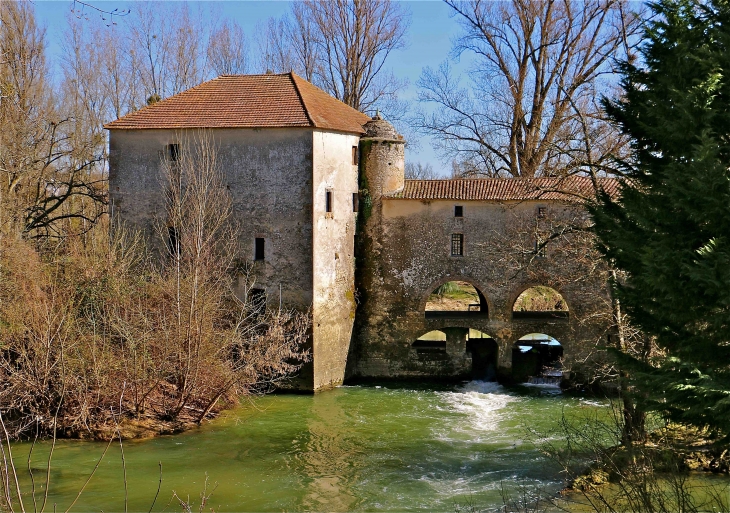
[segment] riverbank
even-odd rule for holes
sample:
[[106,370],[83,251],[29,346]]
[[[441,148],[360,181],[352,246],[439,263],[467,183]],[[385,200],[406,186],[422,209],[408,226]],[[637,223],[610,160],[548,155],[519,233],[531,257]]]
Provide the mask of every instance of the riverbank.
[[635,446],[630,449],[620,446],[609,447],[580,475],[571,480],[564,492],[568,494],[582,492],[594,492],[603,487],[619,484],[624,487],[623,481],[630,481],[640,477],[646,484],[655,479],[661,481],[681,481],[691,474],[714,474],[727,476],[730,472],[730,444],[725,440],[703,429],[675,424],[668,425],[651,431],[645,444]]
[[[180,497],[199,498],[207,473],[210,489],[218,483],[209,506],[219,511],[454,511],[454,504],[472,501],[486,508],[501,503],[500,482],[509,488],[524,483],[557,492],[564,485],[556,467],[525,439],[525,425],[548,431],[565,411],[575,413],[600,409],[597,402],[559,395],[539,396],[502,387],[495,383],[472,382],[458,385],[373,383],[367,386],[345,386],[316,395],[277,394],[260,397],[254,403],[221,412],[215,420],[179,434],[132,440],[123,444],[128,485],[129,511],[149,510],[159,482],[159,465],[162,461],[162,488],[155,511],[164,509],[174,489]],[[108,444],[87,440],[59,440],[54,451],[49,502],[62,510],[74,499]],[[114,442],[74,509],[81,511],[124,509],[121,450]],[[46,441],[35,444],[31,466],[36,476],[42,476],[50,444]],[[29,444],[15,444],[12,451],[20,469],[26,468]],[[21,487],[31,489],[27,473],[21,473]]]
[[[456,504],[473,504],[481,511],[503,507],[502,488],[516,497],[522,489],[537,490],[546,497],[555,497],[566,484],[559,465],[541,450],[540,439],[527,433],[542,433],[563,448],[556,428],[565,416],[579,426],[583,419],[610,420],[607,401],[568,395],[546,387],[509,387],[477,381],[459,384],[384,382],[342,387],[316,395],[280,394],[266,395],[240,407],[221,411],[216,419],[179,434],[131,440],[123,444],[124,464],[117,443],[113,443],[75,508],[80,511],[124,509],[123,468],[126,464],[130,511],[149,510],[159,483],[161,461],[163,481],[155,512],[164,509],[174,489],[180,497],[198,498],[207,477],[210,490],[218,484],[208,505],[218,511],[416,511],[453,512]],[[54,454],[49,501],[62,510],[74,499],[108,444],[89,440],[58,440]],[[31,466],[36,476],[43,475],[50,444],[46,441],[35,444]],[[15,444],[12,451],[20,469],[26,468],[29,444]],[[21,473],[21,487],[31,489],[27,473]]]

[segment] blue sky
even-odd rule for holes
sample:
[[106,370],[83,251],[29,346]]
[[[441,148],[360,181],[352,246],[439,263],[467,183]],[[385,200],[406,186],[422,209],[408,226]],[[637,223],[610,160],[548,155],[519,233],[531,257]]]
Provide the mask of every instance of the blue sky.
[[[439,0],[403,1],[402,3],[411,13],[411,25],[407,35],[408,46],[391,54],[388,64],[397,76],[408,80],[409,85],[403,92],[402,97],[413,102],[412,107],[416,107],[417,93],[416,84],[423,68],[427,66],[435,67],[448,58],[451,47],[451,40],[459,31],[458,23],[450,15],[450,9]],[[252,36],[257,25],[271,17],[278,17],[288,11],[291,2],[283,1],[232,1],[205,2],[203,6],[210,6],[221,12],[222,16],[236,20],[243,28],[246,34]],[[49,51],[52,55],[59,52],[59,42],[66,25],[66,19],[73,5],[71,1],[35,0],[37,16],[47,28]],[[426,137],[421,137],[417,149],[407,149],[406,161],[419,161],[432,164],[436,170],[441,170],[445,174],[450,173],[450,165],[442,163],[432,147],[432,141]],[[134,2],[92,0],[93,5],[110,10],[116,8],[134,8]],[[97,15],[90,10],[90,19]]]

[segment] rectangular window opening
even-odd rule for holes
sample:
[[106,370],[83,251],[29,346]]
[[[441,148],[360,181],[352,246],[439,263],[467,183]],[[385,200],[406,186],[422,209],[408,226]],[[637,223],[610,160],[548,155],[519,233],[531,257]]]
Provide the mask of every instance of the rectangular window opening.
[[358,148],[358,146],[352,146],[352,164],[354,165],[358,165],[359,161]]
[[463,256],[463,234],[451,234],[451,256]]
[[333,193],[331,190],[327,190],[326,193],[326,213],[332,213],[333,211]]
[[539,206],[537,209],[537,217],[541,219],[546,217],[547,211],[547,207],[545,206]]
[[535,250],[534,252],[537,258],[546,258],[547,254],[546,253],[546,247],[539,237],[537,237],[535,243]]
[[168,229],[168,238],[167,242],[169,254],[174,258],[179,258],[181,253],[180,246],[179,234],[177,228],[170,226]]
[[180,145],[177,143],[167,144],[167,159],[171,162],[178,162],[180,155]]
[[261,261],[265,260],[265,238],[255,238],[254,259],[256,261]]
[[358,193],[354,193],[352,194],[353,212],[359,212],[359,195]]
[[462,218],[463,216],[463,206],[455,206],[454,209],[454,216],[457,218]]
[[251,307],[255,314],[259,315],[265,313],[266,307],[266,290],[259,288],[254,288],[249,290],[248,297]]

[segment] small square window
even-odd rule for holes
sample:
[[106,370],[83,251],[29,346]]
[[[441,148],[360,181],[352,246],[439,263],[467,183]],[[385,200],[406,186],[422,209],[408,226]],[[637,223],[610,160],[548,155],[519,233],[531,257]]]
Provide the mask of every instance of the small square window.
[[180,145],[176,143],[172,144],[168,144],[166,152],[167,159],[171,162],[178,162],[180,155]]
[[326,206],[326,213],[332,213],[333,211],[333,194],[332,190],[327,190],[326,193],[326,198],[325,196],[326,203],[325,208]]
[[545,206],[541,206],[537,207],[537,217],[541,219],[546,217],[547,213],[547,207]]
[[463,234],[451,234],[451,256],[463,256]]
[[256,261],[261,261],[265,260],[265,238],[255,238],[254,259]]
[[462,218],[463,216],[463,206],[455,206],[454,209],[454,216],[457,218]]
[[356,191],[356,193],[352,193],[353,212],[359,212],[359,195]]
[[359,161],[358,148],[358,146],[352,146],[352,164],[354,165],[358,165]]

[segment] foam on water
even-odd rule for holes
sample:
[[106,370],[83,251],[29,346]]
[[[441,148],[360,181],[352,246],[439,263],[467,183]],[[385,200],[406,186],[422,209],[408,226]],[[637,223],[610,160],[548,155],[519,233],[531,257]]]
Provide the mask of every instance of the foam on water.
[[558,395],[562,394],[562,390],[560,386],[556,384],[550,383],[523,383],[522,386],[529,388],[539,389],[543,395]]
[[508,404],[521,400],[520,398],[509,393],[500,385],[494,382],[472,381],[455,391],[449,392],[437,392],[441,403],[440,410],[452,411],[467,417],[461,421],[449,426],[445,426],[436,433],[438,438],[442,440],[452,440],[454,433],[467,434],[481,438],[481,434],[497,431],[500,423],[508,412],[504,411]]

